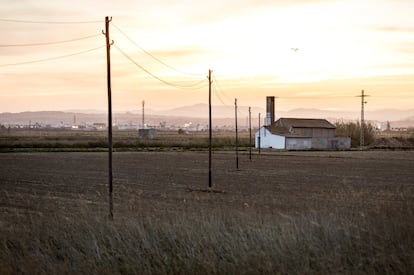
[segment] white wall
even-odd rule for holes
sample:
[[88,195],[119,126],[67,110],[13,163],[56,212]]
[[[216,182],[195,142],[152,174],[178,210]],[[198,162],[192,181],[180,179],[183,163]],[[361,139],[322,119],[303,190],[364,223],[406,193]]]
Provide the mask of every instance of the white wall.
[[259,133],[260,130],[260,148],[264,148],[285,149],[285,137],[283,136],[275,135],[271,134],[268,130],[263,127],[262,127],[256,132],[255,137],[255,148],[259,147],[258,141]]

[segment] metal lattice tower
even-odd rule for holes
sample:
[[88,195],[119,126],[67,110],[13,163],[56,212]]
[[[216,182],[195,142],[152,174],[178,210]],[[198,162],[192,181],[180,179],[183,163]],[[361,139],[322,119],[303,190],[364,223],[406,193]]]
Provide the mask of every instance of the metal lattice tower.
[[361,97],[361,115],[360,132],[360,150],[363,150],[364,146],[364,135],[365,127],[364,110],[364,105],[367,104],[367,101],[365,101],[365,97],[367,97],[370,95],[366,95],[365,96],[364,91],[364,90],[361,91],[361,95],[357,97]]

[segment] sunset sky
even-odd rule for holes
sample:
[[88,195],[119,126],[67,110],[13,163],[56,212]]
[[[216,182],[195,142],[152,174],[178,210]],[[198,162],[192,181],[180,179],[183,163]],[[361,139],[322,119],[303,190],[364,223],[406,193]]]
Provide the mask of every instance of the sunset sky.
[[[0,112],[85,109],[106,111],[106,63],[105,38],[102,34],[105,16],[112,16],[110,35],[115,44],[111,47],[113,107],[114,111],[135,111],[141,108],[141,101],[145,99],[147,108],[163,109],[208,102],[208,69],[213,69],[213,105],[232,105],[236,96],[240,105],[265,107],[265,97],[269,95],[277,96],[276,108],[287,110],[298,108],[316,108],[330,110],[359,110],[361,98],[355,97],[364,89],[369,96],[367,108],[374,110],[389,108],[414,110],[414,0],[346,0],[341,1],[307,0],[215,0],[208,1],[132,0],[103,1],[93,0],[52,1],[48,0],[0,0],[0,31],[2,38],[0,49]],[[62,57],[67,57],[27,64],[9,65]],[[57,22],[79,22],[76,24],[54,24]],[[77,41],[56,44],[48,42]],[[25,45],[41,43],[48,45]]]

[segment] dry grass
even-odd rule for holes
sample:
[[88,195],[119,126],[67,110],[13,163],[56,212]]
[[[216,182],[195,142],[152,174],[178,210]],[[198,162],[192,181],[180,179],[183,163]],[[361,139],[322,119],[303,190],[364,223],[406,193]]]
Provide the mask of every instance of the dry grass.
[[86,209],[82,209],[81,214],[55,213],[47,217],[32,214],[25,223],[2,229],[0,260],[0,274],[71,274],[76,273],[99,274],[315,274],[411,274],[414,264],[413,207],[408,205],[398,213],[379,208],[374,211],[354,212],[344,212],[339,209],[328,211],[310,211],[300,214],[283,214],[264,215],[250,211],[239,212],[214,209],[210,212],[187,212],[148,216],[144,214],[118,218],[113,222],[96,218]]

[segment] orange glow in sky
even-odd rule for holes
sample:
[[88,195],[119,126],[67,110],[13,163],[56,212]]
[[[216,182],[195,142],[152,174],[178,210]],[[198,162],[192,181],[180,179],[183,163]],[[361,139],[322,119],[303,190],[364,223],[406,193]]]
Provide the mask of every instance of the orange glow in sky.
[[[113,106],[114,111],[138,110],[143,99],[151,109],[163,109],[208,102],[207,69],[213,69],[214,105],[232,105],[236,96],[239,104],[263,107],[266,95],[278,96],[277,108],[285,110],[297,108],[315,108],[331,110],[358,110],[360,102],[357,96],[363,88],[369,96],[370,109],[413,109],[414,103],[414,1],[408,0],[341,0],[337,1],[325,0],[221,0],[203,1],[131,0],[109,1],[88,0],[56,1],[37,0],[15,1],[0,6],[0,30],[2,37],[0,52],[0,112],[83,109],[106,110],[106,54],[104,46],[106,38],[102,34],[105,16],[112,16],[110,35],[115,44],[111,49]],[[99,21],[94,23],[56,24],[52,22],[74,22]],[[55,58],[63,58],[17,65],[12,64]],[[49,43],[88,37],[93,37],[57,44]],[[12,22],[8,20],[34,21],[30,22]],[[130,59],[126,58],[120,50],[127,54]],[[43,44],[47,45],[19,45],[24,44]]]

